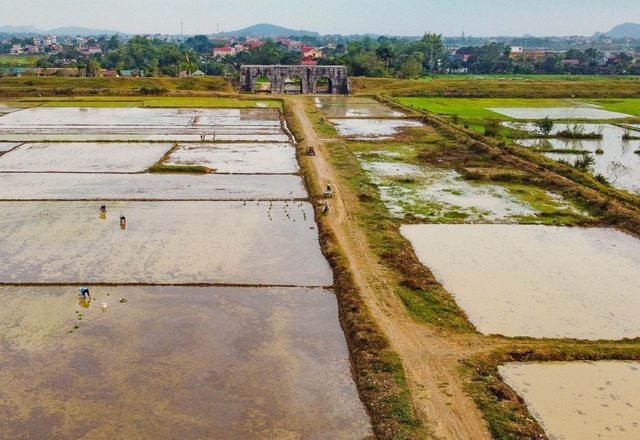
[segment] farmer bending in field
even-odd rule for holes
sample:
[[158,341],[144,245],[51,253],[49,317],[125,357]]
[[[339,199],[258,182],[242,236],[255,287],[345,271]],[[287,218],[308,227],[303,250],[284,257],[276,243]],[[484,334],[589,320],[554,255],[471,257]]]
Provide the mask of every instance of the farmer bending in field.
[[82,295],[84,301],[88,296],[89,300],[91,300],[91,297],[88,288],[83,286],[79,288],[80,295]]

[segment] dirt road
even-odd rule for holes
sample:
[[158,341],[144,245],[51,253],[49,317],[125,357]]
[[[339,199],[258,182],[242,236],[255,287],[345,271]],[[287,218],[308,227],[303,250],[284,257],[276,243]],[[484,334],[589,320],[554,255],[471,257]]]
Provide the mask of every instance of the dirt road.
[[477,407],[463,392],[461,381],[456,371],[459,359],[466,357],[483,345],[474,335],[461,337],[449,334],[416,322],[409,317],[390,284],[383,268],[379,265],[362,232],[352,220],[348,207],[357,202],[355,194],[340,186],[340,180],[337,173],[326,159],[325,141],[319,138],[304,109],[304,97],[291,97],[290,103],[303,128],[305,140],[316,148],[314,162],[321,188],[330,181],[335,194],[330,200],[329,224],[347,258],[359,289],[372,314],[390,341],[393,349],[401,356],[412,395],[413,404],[417,414],[428,428],[434,439],[490,439],[491,436]]

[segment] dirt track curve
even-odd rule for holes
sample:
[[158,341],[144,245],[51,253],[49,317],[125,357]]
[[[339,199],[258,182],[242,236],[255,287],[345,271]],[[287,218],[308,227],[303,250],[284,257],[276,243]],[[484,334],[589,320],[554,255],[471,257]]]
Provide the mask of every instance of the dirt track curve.
[[351,219],[349,205],[356,202],[356,195],[340,188],[338,175],[326,158],[325,142],[319,138],[304,109],[303,97],[293,97],[291,101],[292,108],[300,122],[307,142],[315,147],[314,161],[321,187],[330,181],[335,193],[331,200],[328,221],[348,260],[358,287],[372,314],[390,341],[393,349],[401,356],[411,391],[413,404],[417,414],[436,439],[491,439],[490,434],[479,410],[463,391],[461,382],[456,371],[458,360],[474,352],[482,344],[474,336],[456,337],[416,322],[409,317],[385,275],[362,232]]

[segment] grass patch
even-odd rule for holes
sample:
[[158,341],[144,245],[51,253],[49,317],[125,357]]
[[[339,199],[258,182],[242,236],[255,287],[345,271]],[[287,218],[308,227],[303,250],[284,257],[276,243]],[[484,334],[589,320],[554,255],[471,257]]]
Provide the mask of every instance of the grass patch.
[[635,99],[631,98],[613,98],[611,99],[587,99],[582,101],[587,103],[596,105],[606,110],[616,112],[632,115],[640,118],[640,98]]
[[25,76],[21,77],[3,77],[0,86],[0,96],[35,96],[108,95],[131,95],[168,94],[194,96],[198,94],[226,93],[230,94],[236,91],[229,80],[221,77],[186,78],[158,77],[131,78],[125,77],[114,78],[100,77],[48,77]]
[[157,163],[148,168],[147,172],[152,173],[181,173],[204,174],[210,173],[213,171],[209,168],[201,166],[189,165],[168,165]]

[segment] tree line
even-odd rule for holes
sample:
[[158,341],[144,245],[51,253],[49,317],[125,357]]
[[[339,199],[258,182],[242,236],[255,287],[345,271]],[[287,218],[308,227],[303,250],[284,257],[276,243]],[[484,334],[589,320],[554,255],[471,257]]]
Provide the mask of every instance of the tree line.
[[[409,79],[438,74],[466,72],[474,74],[582,74],[639,75],[640,68],[627,53],[622,53],[611,59],[602,56],[603,52],[590,48],[582,50],[572,49],[562,53],[547,53],[542,56],[511,56],[511,46],[503,42],[491,42],[478,46],[463,46],[454,51],[446,46],[441,35],[426,32],[421,38],[413,39],[391,38],[382,36],[376,39],[367,36],[348,40],[344,39],[333,45],[325,44],[330,40],[309,36],[305,44],[324,47],[324,57],[317,61],[322,65],[346,65],[350,76],[401,78]],[[118,72],[125,69],[144,71],[144,76],[176,76],[181,72],[193,72],[199,69],[207,75],[235,75],[241,64],[278,64],[293,65],[300,64],[303,55],[298,51],[291,51],[281,43],[267,39],[262,45],[221,58],[213,57],[213,48],[227,45],[225,41],[213,40],[204,35],[197,35],[178,42],[147,36],[134,36],[123,42],[117,35],[88,40],[87,45],[99,45],[101,52],[85,55],[72,45],[61,45],[59,52],[37,58],[36,66],[44,69],[56,67],[76,68],[81,76],[95,76],[104,69]]]

